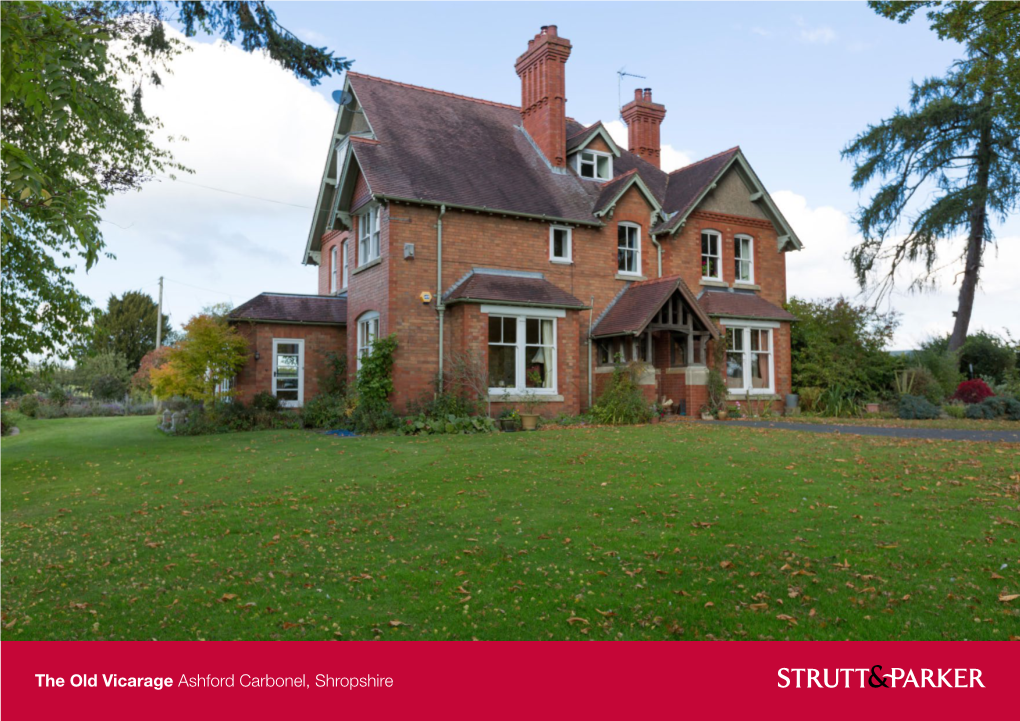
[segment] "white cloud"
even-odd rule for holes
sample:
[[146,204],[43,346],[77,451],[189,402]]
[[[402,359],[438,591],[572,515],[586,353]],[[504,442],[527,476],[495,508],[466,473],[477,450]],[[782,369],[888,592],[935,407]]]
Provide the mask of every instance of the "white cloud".
[[[690,152],[679,150],[668,144],[663,144],[660,149],[660,166],[663,171],[668,172],[686,166],[692,162]],[[603,123],[613,139],[620,147],[625,148],[629,146],[627,125],[621,120],[613,120]]]
[[764,28],[758,27],[754,27],[750,28],[750,33],[763,37],[769,37],[773,34],[771,31]]
[[[784,190],[772,194],[773,199],[805,245],[804,249],[787,255],[787,295],[810,299],[818,299],[842,295],[856,297],[858,290],[846,253],[861,239],[847,213],[831,206],[811,207],[804,195]],[[908,293],[906,289],[911,277],[911,267],[904,267],[897,277],[897,290],[882,302],[882,308],[900,311],[902,323],[893,341],[893,348],[906,349],[915,347],[929,336],[951,332],[959,287],[955,281],[962,265],[959,261],[949,263],[936,275],[937,290],[921,294]],[[1016,336],[1020,331],[1016,309],[1020,306],[1020,284],[1016,284],[1015,269],[1020,267],[1020,237],[1004,237],[999,240],[998,247],[987,252],[970,327],[972,331],[983,328],[997,332],[1008,327]],[[945,261],[952,259],[953,248],[963,248],[961,239],[942,246]]]
[[[116,260],[102,259],[87,275],[80,269],[74,283],[101,304],[111,295],[139,287],[154,295],[157,276],[166,276],[165,305],[177,327],[207,304],[228,300],[238,304],[263,291],[317,293],[316,268],[300,265],[335,112],[332,103],[262,55],[249,53],[228,45],[194,42],[168,30],[192,49],[173,60],[172,73],[163,73],[163,87],[145,91],[144,110],[164,122],[158,137],[187,136],[187,141],[170,144],[178,160],[196,171],[194,175],[179,174],[181,183],[162,178],[146,184],[140,191],[114,197],[103,214],[105,239]],[[231,193],[247,194],[277,202],[244,197]],[[220,192],[194,184],[231,191]]]
[[799,29],[799,36],[801,41],[811,44],[827,44],[836,39],[836,32],[827,26],[810,27],[803,17],[796,16],[793,18],[795,24]]

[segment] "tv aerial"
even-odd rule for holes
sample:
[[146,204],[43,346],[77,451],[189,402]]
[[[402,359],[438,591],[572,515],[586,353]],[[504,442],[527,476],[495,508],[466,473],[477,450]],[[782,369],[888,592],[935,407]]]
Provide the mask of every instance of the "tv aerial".
[[647,79],[646,76],[637,75],[626,71],[626,67],[624,66],[617,71],[618,79],[618,112],[622,120],[622,81],[624,77],[630,77],[642,79]]

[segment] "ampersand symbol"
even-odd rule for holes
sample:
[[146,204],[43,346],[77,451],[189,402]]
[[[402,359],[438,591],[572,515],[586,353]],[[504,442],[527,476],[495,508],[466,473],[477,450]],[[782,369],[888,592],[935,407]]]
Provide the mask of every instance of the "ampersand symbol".
[[888,688],[887,682],[881,677],[876,674],[875,669],[882,669],[882,665],[876,665],[871,668],[871,675],[868,680],[869,685],[874,688],[883,687]]

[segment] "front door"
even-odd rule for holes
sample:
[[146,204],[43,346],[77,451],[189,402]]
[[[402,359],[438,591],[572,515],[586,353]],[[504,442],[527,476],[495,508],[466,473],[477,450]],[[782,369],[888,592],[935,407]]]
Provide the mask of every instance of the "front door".
[[304,351],[304,341],[300,339],[285,339],[273,338],[273,369],[272,392],[279,400],[282,407],[301,407],[303,403]]

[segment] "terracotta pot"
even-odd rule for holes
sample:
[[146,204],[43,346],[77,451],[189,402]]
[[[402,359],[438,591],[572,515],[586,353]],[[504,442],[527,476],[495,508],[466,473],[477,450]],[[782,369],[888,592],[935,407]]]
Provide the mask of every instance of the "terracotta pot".
[[728,416],[728,410],[722,409],[717,412],[716,416],[718,420],[723,421],[727,420]]
[[866,412],[870,414],[876,414],[880,412],[880,407],[878,403],[866,403]]
[[539,416],[538,414],[529,414],[521,413],[520,415],[522,428],[526,431],[533,431],[536,429]]

